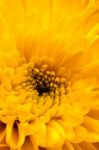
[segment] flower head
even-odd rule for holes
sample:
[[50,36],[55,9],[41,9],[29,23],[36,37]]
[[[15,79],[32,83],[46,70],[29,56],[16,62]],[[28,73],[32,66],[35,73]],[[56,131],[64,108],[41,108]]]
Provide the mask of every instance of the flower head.
[[99,94],[98,79],[99,73],[98,69],[99,63],[99,54],[98,49],[99,45],[98,36],[99,23],[98,25],[99,15],[98,0],[51,0],[34,1],[32,0],[2,0],[0,3],[0,64],[0,139],[0,149],[9,150],[60,150],[89,150],[99,150],[99,144]]

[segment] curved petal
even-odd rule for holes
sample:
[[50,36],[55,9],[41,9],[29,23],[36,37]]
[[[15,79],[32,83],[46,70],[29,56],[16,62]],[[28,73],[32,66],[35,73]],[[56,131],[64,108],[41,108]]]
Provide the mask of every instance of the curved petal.
[[33,150],[31,149],[35,150],[37,149],[34,149],[34,148],[29,138],[30,137],[26,137],[24,143],[20,149],[21,150]]
[[13,122],[9,124],[8,123],[6,130],[7,133],[6,138],[7,142],[11,147],[15,149],[18,148],[23,144],[25,139],[25,134],[24,136],[23,131],[21,127],[19,127],[21,126],[16,123],[13,124]]

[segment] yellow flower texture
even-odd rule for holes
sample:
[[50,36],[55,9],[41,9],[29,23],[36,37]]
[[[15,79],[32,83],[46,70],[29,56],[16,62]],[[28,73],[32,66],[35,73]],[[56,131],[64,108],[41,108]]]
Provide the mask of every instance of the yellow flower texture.
[[99,0],[0,0],[0,150],[99,150]]

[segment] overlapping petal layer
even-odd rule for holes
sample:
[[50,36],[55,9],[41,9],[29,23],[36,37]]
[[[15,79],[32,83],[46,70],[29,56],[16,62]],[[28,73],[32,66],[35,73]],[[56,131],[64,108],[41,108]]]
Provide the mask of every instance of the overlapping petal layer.
[[99,4],[98,0],[51,0],[44,0],[40,1],[28,0],[1,0],[0,3],[0,92],[0,150],[99,150],[99,70],[99,51],[98,53],[99,43],[98,37],[99,31]]

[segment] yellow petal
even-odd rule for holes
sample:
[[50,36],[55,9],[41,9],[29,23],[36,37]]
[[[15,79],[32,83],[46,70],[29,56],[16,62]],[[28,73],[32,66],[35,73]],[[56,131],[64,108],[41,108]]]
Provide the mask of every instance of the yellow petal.
[[7,24],[8,24],[8,28],[11,30],[18,24],[20,24],[24,22],[25,18],[23,17],[25,17],[24,6],[23,1],[17,0],[13,1],[11,0],[7,1],[9,0],[5,0],[4,3],[4,13],[3,14]]

